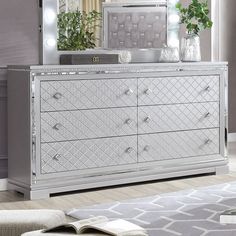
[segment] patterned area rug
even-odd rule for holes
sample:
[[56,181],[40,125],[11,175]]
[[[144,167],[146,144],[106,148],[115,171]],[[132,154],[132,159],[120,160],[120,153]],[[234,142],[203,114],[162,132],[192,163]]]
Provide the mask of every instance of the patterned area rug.
[[109,204],[102,204],[84,208],[74,209],[68,212],[68,215],[76,218],[81,219],[102,215],[106,216],[110,219],[122,218],[137,224],[147,229],[150,236],[232,236],[236,236],[236,225],[221,225],[219,222],[219,215],[222,211],[233,208],[236,208],[236,182],[231,183],[218,185],[208,187],[177,192],[149,197],[118,202],[114,202]]

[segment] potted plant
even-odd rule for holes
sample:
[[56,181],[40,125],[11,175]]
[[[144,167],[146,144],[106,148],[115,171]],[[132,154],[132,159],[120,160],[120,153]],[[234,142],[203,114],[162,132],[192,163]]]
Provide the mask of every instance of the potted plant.
[[181,3],[177,3],[176,6],[179,12],[180,18],[180,22],[181,24],[185,24],[187,30],[187,34],[185,38],[183,40],[182,38],[181,47],[181,56],[183,61],[200,61],[201,59],[200,44],[200,40],[199,36],[200,32],[204,29],[210,29],[214,23],[210,20],[209,15],[210,10],[209,12],[208,4],[207,0],[191,0],[191,2],[187,7],[183,7]]
[[78,11],[72,12],[62,12],[58,14],[58,41],[57,39],[58,50],[69,51],[84,50],[90,48],[94,48],[96,45],[96,31],[100,26],[101,17],[101,13],[96,11],[92,11],[88,13]]

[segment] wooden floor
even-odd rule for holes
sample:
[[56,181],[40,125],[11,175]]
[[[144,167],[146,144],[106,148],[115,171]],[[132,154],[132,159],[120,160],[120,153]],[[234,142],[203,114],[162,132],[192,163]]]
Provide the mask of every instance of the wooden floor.
[[96,204],[123,200],[133,198],[141,197],[170,192],[187,189],[195,187],[200,187],[223,183],[232,181],[236,181],[236,143],[231,143],[229,147],[230,173],[226,175],[221,175],[215,176],[215,175],[186,178],[162,181],[151,182],[149,183],[132,185],[113,188],[109,188],[90,191],[77,192],[73,194],[64,195],[51,197],[50,199],[33,201],[24,201],[22,196],[13,192],[0,192],[0,209],[38,209],[42,208],[53,209],[61,209],[63,210],[91,205]]

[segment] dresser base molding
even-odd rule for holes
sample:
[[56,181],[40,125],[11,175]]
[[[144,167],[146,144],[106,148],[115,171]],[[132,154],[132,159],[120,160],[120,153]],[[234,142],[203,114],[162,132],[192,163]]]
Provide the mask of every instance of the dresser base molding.
[[236,142],[236,133],[229,133],[228,136],[228,142]]
[[4,191],[8,190],[8,183],[7,179],[0,179],[0,191]]
[[202,174],[214,174],[219,175],[228,173],[229,169],[228,166],[228,162],[225,158],[225,160],[217,161],[210,163],[188,165],[176,168],[169,168],[164,170],[156,169],[148,169],[129,172],[123,173],[119,173],[110,175],[96,176],[87,177],[78,179],[79,178],[65,178],[62,182],[62,180],[51,179],[50,181],[40,181],[35,184],[28,186],[17,181],[9,179],[8,182],[8,189],[16,191],[22,193],[26,199],[34,200],[39,199],[49,198],[51,194],[62,193],[78,190],[82,190],[96,188],[112,186],[125,184],[145,182],[147,181],[160,180],[172,178],[197,175]]

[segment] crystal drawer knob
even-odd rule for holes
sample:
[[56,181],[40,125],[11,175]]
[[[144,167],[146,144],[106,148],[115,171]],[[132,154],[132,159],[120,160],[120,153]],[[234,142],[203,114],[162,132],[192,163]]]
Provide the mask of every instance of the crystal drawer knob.
[[130,147],[126,149],[126,153],[130,154],[131,153],[135,150],[131,147]]
[[126,95],[130,96],[134,93],[132,89],[128,89],[125,93]]
[[53,160],[58,161],[59,161],[60,157],[61,159],[61,154],[56,154],[53,158]]
[[125,122],[126,124],[131,125],[133,123],[132,119],[127,119]]
[[212,142],[212,140],[208,139],[206,140],[205,140],[204,144],[207,145],[211,144]]
[[150,123],[151,122],[151,118],[150,117],[146,117],[144,120],[145,123]]
[[60,129],[62,126],[62,124],[58,123],[54,125],[53,128],[53,129],[57,130],[61,130]]
[[150,89],[146,89],[144,93],[147,95],[150,95],[152,92],[152,90]]
[[148,152],[149,150],[150,152],[150,147],[151,146],[147,145],[144,147],[144,151]]
[[207,118],[209,118],[211,116],[210,112],[207,112],[204,117]]
[[53,97],[58,100],[62,97],[62,94],[58,92],[54,94]]
[[210,90],[210,86],[207,86],[204,90],[207,92],[211,91]]

